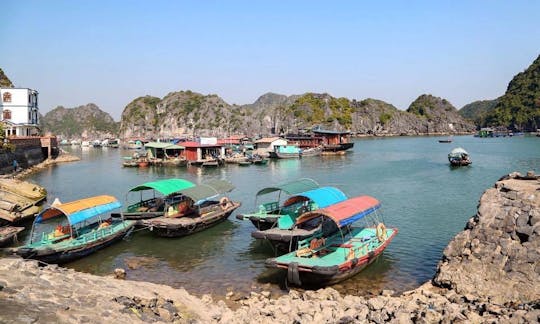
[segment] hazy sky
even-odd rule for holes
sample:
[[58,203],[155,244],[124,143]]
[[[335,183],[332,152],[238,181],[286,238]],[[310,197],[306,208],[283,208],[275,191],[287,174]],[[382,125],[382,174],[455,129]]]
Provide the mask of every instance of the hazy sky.
[[403,110],[420,94],[427,93],[446,98],[458,108],[475,100],[492,99],[503,94],[512,77],[526,68],[540,53],[540,1],[256,1],[4,1],[0,2],[0,66],[16,86],[35,89],[40,93],[40,110],[43,114],[59,105],[70,108],[93,102],[118,120],[124,107],[136,97],[147,95],[162,97],[171,91],[190,90],[205,94],[217,94],[229,103],[250,104],[267,91],[289,95],[310,92],[327,92],[334,96],[361,100],[369,97],[384,100]]

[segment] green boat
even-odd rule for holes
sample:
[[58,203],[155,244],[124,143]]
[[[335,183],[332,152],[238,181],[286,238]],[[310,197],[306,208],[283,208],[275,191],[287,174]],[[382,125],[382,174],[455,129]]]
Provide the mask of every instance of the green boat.
[[[264,188],[257,192],[255,199],[255,206],[260,197],[266,197],[267,195],[274,194],[273,199],[258,206],[258,210],[248,214],[238,215],[236,217],[241,220],[250,220],[258,230],[266,230],[274,227],[281,216],[290,212],[290,208],[284,208],[284,206],[280,204],[282,194],[293,195],[314,189],[319,188],[319,184],[313,180],[308,178],[304,178],[293,181],[270,187]],[[277,197],[274,196],[277,191]]]
[[354,276],[378,258],[398,232],[397,228],[386,228],[383,222],[379,221],[376,210],[380,208],[379,200],[369,196],[361,196],[352,198],[313,212],[306,213],[297,219],[295,229],[300,230],[305,229],[309,230],[318,224],[328,221],[333,222],[340,230],[334,234],[326,237],[321,230],[305,240],[300,241],[298,250],[289,253],[266,261],[266,267],[287,270],[287,277],[286,282],[299,286],[306,285],[323,286],[330,285]]
[[126,203],[131,193],[139,193],[140,198],[137,202],[129,204],[125,211],[118,213],[114,213],[112,217],[122,217],[129,220],[140,220],[162,216],[169,206],[178,204],[186,200],[186,197],[178,192],[196,186],[192,182],[182,179],[167,179],[144,183],[130,189],[126,195]]
[[35,259],[47,263],[66,263],[85,256],[116,242],[128,234],[133,228],[135,222],[112,218],[104,214],[121,207],[121,203],[113,196],[102,195],[65,203],[54,204],[40,213],[34,221],[28,243],[11,251],[25,258]]
[[[205,183],[179,191],[186,198],[187,206],[183,201],[177,206],[171,205],[163,216],[155,218],[143,220],[142,225],[146,227],[155,234],[162,237],[179,237],[189,235],[206,229],[226,220],[242,203],[232,201],[227,197],[221,195],[227,192],[231,191],[235,188],[229,181],[223,180],[212,180]],[[217,196],[223,196],[217,201]]]
[[258,239],[266,240],[279,250],[289,252],[297,249],[298,241],[305,239],[322,230],[325,236],[330,235],[339,229],[331,222],[322,222],[315,226],[310,230],[300,229],[292,229],[296,221],[303,213],[311,212],[320,208],[324,208],[342,201],[346,200],[347,196],[340,190],[334,187],[322,187],[300,193],[291,197],[284,202],[281,212],[282,216],[277,221],[273,227],[265,230],[258,230],[251,233],[252,237]]

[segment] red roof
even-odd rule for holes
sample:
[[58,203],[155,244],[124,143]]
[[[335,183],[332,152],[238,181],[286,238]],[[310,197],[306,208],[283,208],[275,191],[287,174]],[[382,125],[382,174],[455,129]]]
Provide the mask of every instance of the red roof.
[[183,146],[187,148],[202,147],[220,147],[223,145],[219,144],[215,144],[211,145],[201,144],[198,142],[191,141],[188,141],[184,142],[179,142],[178,145]]
[[358,196],[329,206],[309,213],[307,213],[298,218],[296,224],[301,223],[318,216],[323,215],[332,219],[335,223],[339,225],[344,223],[344,221],[356,215],[360,216],[367,211],[371,209],[375,209],[379,207],[380,203],[377,199],[370,196]]

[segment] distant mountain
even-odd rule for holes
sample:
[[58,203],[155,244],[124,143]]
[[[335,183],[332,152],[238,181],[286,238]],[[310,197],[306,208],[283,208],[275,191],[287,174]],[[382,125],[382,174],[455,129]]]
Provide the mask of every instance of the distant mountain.
[[3,70],[0,67],[0,87],[9,88],[10,88],[14,87],[12,83],[9,78],[5,75]]
[[65,139],[100,139],[117,137],[118,129],[118,125],[109,114],[101,110],[97,105],[91,103],[86,105],[73,108],[66,108],[59,106],[50,111],[40,118],[40,122],[43,133],[50,133]]
[[328,94],[307,93],[302,95],[287,96],[273,93],[264,94],[252,104],[244,105],[230,105],[216,95],[204,95],[187,90],[170,93],[162,99],[149,96],[137,98],[127,105],[122,114],[120,132],[122,138],[140,137],[145,138],[176,137],[181,135],[210,136],[224,137],[233,134],[262,135],[298,132],[308,130],[317,125],[327,129],[346,130],[359,134],[388,135],[400,135],[468,133],[475,130],[475,126],[461,117],[450,103],[443,99],[427,95],[420,96],[410,107],[411,112],[404,112],[385,102],[373,99],[358,101],[345,98],[336,98]]
[[506,93],[498,99],[498,103],[492,111],[487,114],[484,125],[491,126],[505,126],[512,130],[525,131],[536,131],[540,126],[540,55],[526,70],[516,75],[509,83]]
[[473,121],[476,125],[480,125],[484,124],[487,114],[493,111],[499,101],[497,98],[492,100],[486,100],[476,101],[468,104],[462,107],[458,112],[461,116],[469,120]]

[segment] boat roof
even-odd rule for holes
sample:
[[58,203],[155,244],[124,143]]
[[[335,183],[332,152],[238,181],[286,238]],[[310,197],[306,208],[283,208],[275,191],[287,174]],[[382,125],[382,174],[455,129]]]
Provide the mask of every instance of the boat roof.
[[217,179],[215,180],[211,180],[202,184],[197,185],[193,187],[183,190],[179,191],[184,195],[190,198],[196,202],[207,199],[232,190],[235,188],[233,184],[226,180],[221,180]]
[[133,188],[128,191],[131,192],[135,192],[145,190],[155,190],[166,196],[172,193],[187,189],[195,186],[195,184],[187,180],[181,179],[165,179],[167,180],[162,180],[144,183]]
[[370,214],[382,206],[377,199],[370,196],[360,196],[348,199],[315,211],[306,213],[302,215],[297,219],[296,224],[299,224],[319,216],[325,216],[331,219],[340,227],[348,225]]
[[317,129],[313,129],[312,132],[316,134],[320,134],[335,135],[341,135],[350,134],[350,132],[348,131],[327,130],[326,130],[318,128]]
[[90,197],[70,202],[53,205],[41,212],[36,218],[34,222],[37,223],[41,223],[45,220],[60,216],[64,216],[68,218],[69,223],[73,225],[84,221],[95,216],[106,213],[122,206],[122,205],[115,197],[107,195],[102,195],[100,196]]
[[346,200],[347,196],[340,190],[334,187],[329,187],[327,186],[307,191],[291,197],[284,202],[284,206],[287,206],[299,201],[308,200],[315,202],[319,208],[324,208],[336,203]]
[[460,147],[457,148],[455,148],[449,153],[452,154],[467,154],[469,153],[462,148]]
[[184,147],[182,146],[167,142],[150,142],[145,144],[145,148],[151,148],[170,149],[184,149]]
[[297,194],[310,190],[315,189],[319,187],[318,183],[312,179],[308,178],[302,178],[297,180],[277,185],[272,187],[268,187],[261,190],[255,195],[259,196],[271,193],[277,191],[283,191],[290,195]]

